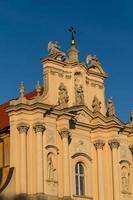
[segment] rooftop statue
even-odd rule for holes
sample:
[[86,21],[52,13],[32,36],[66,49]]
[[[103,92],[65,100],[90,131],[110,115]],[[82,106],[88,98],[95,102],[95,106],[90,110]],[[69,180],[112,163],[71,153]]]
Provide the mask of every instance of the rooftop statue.
[[110,98],[107,105],[107,116],[111,116],[115,115],[115,107],[113,103],[112,97],[110,97]]
[[60,51],[60,47],[61,48],[56,40],[55,42],[51,41],[48,43],[48,47],[49,55],[54,58],[58,60],[64,61],[65,59],[66,61],[66,56],[64,52]]
[[95,65],[98,66],[96,65],[101,65],[99,61],[99,60],[96,55],[88,55],[86,58],[86,62],[87,66]]

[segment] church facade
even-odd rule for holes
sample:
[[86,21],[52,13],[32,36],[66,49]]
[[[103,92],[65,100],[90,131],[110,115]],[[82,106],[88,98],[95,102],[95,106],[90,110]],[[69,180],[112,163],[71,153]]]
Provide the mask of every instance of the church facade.
[[72,34],[71,46],[68,52],[68,56],[60,50],[58,42],[49,42],[48,47],[49,52],[48,56],[42,58],[41,61],[43,68],[43,76],[44,84],[42,88],[38,81],[36,90],[28,94],[24,94],[25,89],[23,83],[20,86],[20,97],[4,104],[0,106],[0,192],[3,196],[27,199],[42,199],[55,200],[60,199],[71,200],[133,200],[133,117],[131,114],[131,121],[125,125],[116,115],[112,97],[106,105],[105,98],[105,92],[104,81],[107,77],[107,73],[103,69],[97,57],[88,55],[85,63],[81,63],[78,58],[79,51],[76,48],[73,29]]

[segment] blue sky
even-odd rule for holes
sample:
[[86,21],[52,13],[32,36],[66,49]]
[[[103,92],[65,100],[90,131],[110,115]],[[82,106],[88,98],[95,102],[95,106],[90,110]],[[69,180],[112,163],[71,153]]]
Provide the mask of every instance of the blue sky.
[[76,37],[77,47],[80,52],[80,60],[83,61],[88,54],[96,54],[102,64],[105,71],[109,74],[109,78],[105,81],[106,91],[106,101],[111,95],[113,97],[117,115],[121,120],[125,122],[129,120],[130,112],[133,107],[133,24],[133,0],[90,0],[57,0],[59,1],[50,0],[0,0],[0,95],[0,103],[6,102],[10,99],[15,98],[19,94],[18,89],[20,82],[24,81],[26,92],[28,92],[34,89],[38,79],[42,84],[42,67],[40,61],[40,57],[47,55],[47,43],[52,40],[57,40],[60,44],[63,51],[67,51],[70,45],[70,34],[67,29],[71,26],[74,26],[77,31]]

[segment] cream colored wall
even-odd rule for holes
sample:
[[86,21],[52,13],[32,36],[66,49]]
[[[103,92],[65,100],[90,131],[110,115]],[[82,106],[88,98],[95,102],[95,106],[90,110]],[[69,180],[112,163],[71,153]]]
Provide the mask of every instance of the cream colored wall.
[[44,75],[47,76],[47,81],[44,81],[45,87],[46,87],[48,91],[46,95],[44,97],[44,102],[49,104],[52,105],[57,105],[58,101],[58,94],[59,90],[58,89],[61,82],[63,82],[66,87],[67,87],[69,98],[68,107],[70,107],[76,105],[75,98],[74,79],[74,75],[76,72],[80,72],[82,77],[81,84],[83,86],[84,94],[84,103],[89,109],[93,111],[92,107],[92,103],[95,95],[101,102],[101,113],[106,114],[105,96],[104,91],[104,82],[103,77],[101,77],[94,75],[87,74],[87,69],[81,65],[78,64],[74,66],[64,65],[61,63],[54,63],[44,62],[43,65]]

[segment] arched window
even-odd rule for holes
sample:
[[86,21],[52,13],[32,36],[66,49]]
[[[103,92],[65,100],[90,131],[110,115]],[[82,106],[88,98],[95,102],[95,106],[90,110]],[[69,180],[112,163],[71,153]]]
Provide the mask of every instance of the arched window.
[[80,162],[78,162],[75,167],[75,183],[76,195],[81,195],[79,196],[85,195],[85,180],[84,167],[82,163]]

